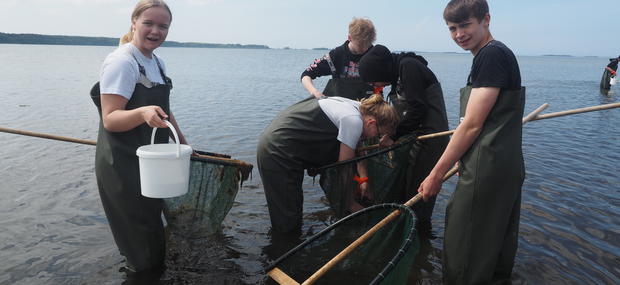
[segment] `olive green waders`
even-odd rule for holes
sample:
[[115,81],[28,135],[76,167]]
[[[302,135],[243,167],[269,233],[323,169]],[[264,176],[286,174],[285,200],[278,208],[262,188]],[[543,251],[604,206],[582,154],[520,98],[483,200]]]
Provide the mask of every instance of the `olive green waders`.
[[[131,130],[124,132],[111,132],[104,129],[102,119],[99,125],[99,131],[97,140],[95,169],[100,196],[113,236],[121,254],[126,257],[128,266],[138,272],[159,268],[163,268],[165,256],[165,246],[164,231],[161,216],[163,204],[163,200],[141,196],[138,159],[135,152],[139,146],[150,144],[152,129],[145,123]],[[169,99],[170,87],[166,85],[159,85],[149,88],[139,83],[126,106],[127,110],[135,109],[143,106],[154,105],[159,106],[169,115]],[[157,130],[155,143],[168,143],[169,129]],[[101,116],[101,107],[99,103],[99,82],[91,89],[91,96],[95,102]]]
[[304,169],[314,168],[338,161],[340,143],[337,139],[338,129],[325,114],[314,97],[310,97],[282,111],[270,124],[261,135],[257,148],[257,162],[266,197],[273,230],[279,232],[290,232],[300,230],[302,222],[302,210],[303,200],[302,183],[304,175]]
[[[517,248],[521,193],[525,173],[521,146],[522,138],[522,120],[525,98],[525,87],[520,90],[510,91],[502,90],[484,123],[481,133],[461,158],[459,162],[460,178],[446,210],[446,221],[444,247],[444,284],[471,284],[486,283],[509,278],[511,273]],[[460,115],[464,117],[471,90],[469,86],[461,89],[461,102]]]
[[[426,178],[443,153],[449,141],[449,137],[439,137],[428,140],[417,142],[421,145],[413,145],[413,148],[420,148],[418,149],[412,149],[409,154],[409,165],[407,171],[407,180],[404,195],[399,203],[403,203],[407,201],[417,194],[417,190],[422,181]],[[440,83],[435,83],[427,88],[422,94],[426,99],[428,106],[426,115],[422,123],[415,132],[417,136],[433,133],[447,131],[449,127],[445,107],[443,95]],[[431,218],[435,203],[436,197],[425,201],[420,201],[412,206],[417,218],[418,229],[429,231],[431,226]],[[392,96],[397,94],[392,94],[390,99],[392,103],[402,118],[407,104],[404,100],[402,93],[396,96]]]
[[327,83],[323,92],[324,95],[329,96],[337,96],[346,98],[354,100],[360,100],[368,97],[373,94],[373,87],[369,84],[362,81],[358,78],[331,78]]
[[600,89],[605,90],[610,90],[611,87],[610,80],[612,76],[611,72],[610,72],[606,69],[604,69],[600,84]]

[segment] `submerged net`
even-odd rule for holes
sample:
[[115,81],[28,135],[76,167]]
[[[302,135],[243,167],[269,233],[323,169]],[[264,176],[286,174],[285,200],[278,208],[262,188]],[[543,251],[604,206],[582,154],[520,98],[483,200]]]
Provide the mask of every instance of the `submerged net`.
[[247,180],[252,169],[252,165],[238,160],[230,159],[229,156],[198,151],[200,157],[191,156],[189,186],[188,193],[182,196],[164,199],[165,203],[164,211],[169,230],[191,236],[202,236],[214,234],[220,227],[221,223],[231,208],[242,182]]
[[[414,136],[408,136],[386,149],[375,149],[360,157],[311,170],[310,174],[320,174],[320,184],[325,193],[330,205],[337,217],[345,217],[304,242],[277,260],[267,270],[277,268],[296,281],[302,283],[340,252],[396,210],[400,212],[394,219],[384,225],[368,239],[339,262],[318,280],[318,284],[337,284],[354,282],[356,284],[406,284],[416,255],[419,249],[418,239],[414,227],[417,218],[409,207],[401,205],[405,199],[406,175],[421,147]],[[365,166],[372,199],[357,202],[369,207],[347,216],[352,195],[356,195],[358,184],[353,178],[357,173],[357,167],[360,162]],[[370,140],[367,144],[376,143]]]
[[414,227],[416,218],[411,209],[403,205],[393,204],[381,204],[366,208],[342,219],[305,241],[274,262],[266,271],[277,268],[299,283],[303,282],[341,251],[397,209],[400,213],[390,222],[380,229],[370,238],[355,249],[317,280],[317,284],[344,284],[348,283],[363,284],[406,284],[413,261],[419,249],[419,245]]
[[413,166],[412,162],[420,150],[420,145],[414,136],[406,136],[393,146],[386,149],[371,151],[365,156],[325,166],[315,171],[321,175],[320,184],[330,205],[337,217],[347,216],[351,194],[356,196],[358,185],[353,178],[357,173],[357,166],[360,162],[365,165],[368,177],[369,189],[372,195],[371,199],[362,200],[357,197],[358,202],[365,206],[384,203],[403,203],[410,198],[405,196],[406,178],[408,168]]

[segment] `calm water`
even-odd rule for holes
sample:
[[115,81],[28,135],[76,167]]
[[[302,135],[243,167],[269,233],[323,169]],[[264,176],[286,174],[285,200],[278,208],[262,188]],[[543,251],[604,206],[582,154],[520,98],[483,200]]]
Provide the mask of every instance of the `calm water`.
[[[546,284],[620,284],[620,110],[615,109],[533,122],[525,126],[523,143],[527,174],[524,186],[519,249],[513,276],[515,283]],[[94,147],[0,133],[0,284],[118,284],[123,279],[117,268],[123,263],[113,241],[99,199],[94,176]],[[172,108],[189,142],[197,149],[230,154],[237,158],[254,164],[257,137],[278,111],[307,96],[298,76],[313,59],[322,55],[323,51],[297,50],[257,50],[161,48],[158,54],[165,59],[173,83]],[[88,96],[89,89],[98,78],[99,66],[111,47],[0,45],[0,126],[92,140],[96,139],[98,119],[96,110]],[[260,177],[255,170],[252,180],[245,183],[223,225],[222,232],[209,240],[196,241],[192,246],[202,248],[204,252],[193,268],[171,268],[166,277],[178,284],[255,284],[267,281],[262,269],[283,250],[268,237],[269,220]],[[559,57],[519,57],[523,80],[527,88],[526,114],[545,102],[551,104],[546,113],[620,101],[620,87],[616,85],[608,95],[599,94],[598,85],[607,58]],[[451,127],[455,126],[458,113],[458,89],[465,82],[471,59],[468,54],[424,54],[443,85]],[[412,283],[441,283],[441,251],[445,205],[455,186],[456,177],[446,182],[437,202],[434,218],[434,230],[438,238],[423,246]],[[305,181],[304,236],[317,232],[332,220],[320,189],[308,177]],[[316,84],[323,87],[327,79],[318,79]]]

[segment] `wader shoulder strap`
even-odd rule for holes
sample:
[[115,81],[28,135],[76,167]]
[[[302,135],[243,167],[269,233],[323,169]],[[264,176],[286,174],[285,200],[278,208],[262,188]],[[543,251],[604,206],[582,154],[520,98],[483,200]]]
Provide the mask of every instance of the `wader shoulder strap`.
[[325,60],[326,60],[330,68],[331,74],[332,74],[332,78],[339,78],[339,75],[336,73],[337,71],[329,53],[328,52],[325,56]]

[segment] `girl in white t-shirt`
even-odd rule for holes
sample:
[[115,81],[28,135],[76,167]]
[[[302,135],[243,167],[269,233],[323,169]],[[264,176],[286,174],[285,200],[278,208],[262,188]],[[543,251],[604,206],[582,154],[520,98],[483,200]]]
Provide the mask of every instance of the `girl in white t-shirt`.
[[187,144],[170,109],[169,98],[172,82],[166,75],[163,61],[152,52],[166,40],[172,16],[168,6],[162,0],[142,0],[136,6],[132,14],[130,32],[121,39],[121,46],[106,58],[101,69],[100,82],[93,87],[91,94],[101,116],[97,145],[95,170],[101,199],[113,236],[121,254],[126,257],[126,265],[124,269],[129,279],[136,280],[141,284],[154,284],[164,270],[165,246],[164,231],[161,216],[163,205],[162,199],[147,198],[140,194],[139,166],[136,151],[140,145],[150,144],[152,127],[163,128],[156,132],[155,143],[167,143],[170,135],[164,120],[168,119],[177,130],[180,143]]
[[[280,232],[288,232],[297,231],[301,228],[303,196],[302,191],[303,169],[316,168],[335,162],[353,158],[358,142],[363,138],[389,135],[393,133],[398,122],[398,114],[380,95],[376,94],[360,102],[340,97],[327,97],[323,99],[308,98],[282,111],[271,123],[261,135],[257,149],[257,162],[267,200],[273,230]],[[353,211],[362,207],[355,202],[349,201]]]

